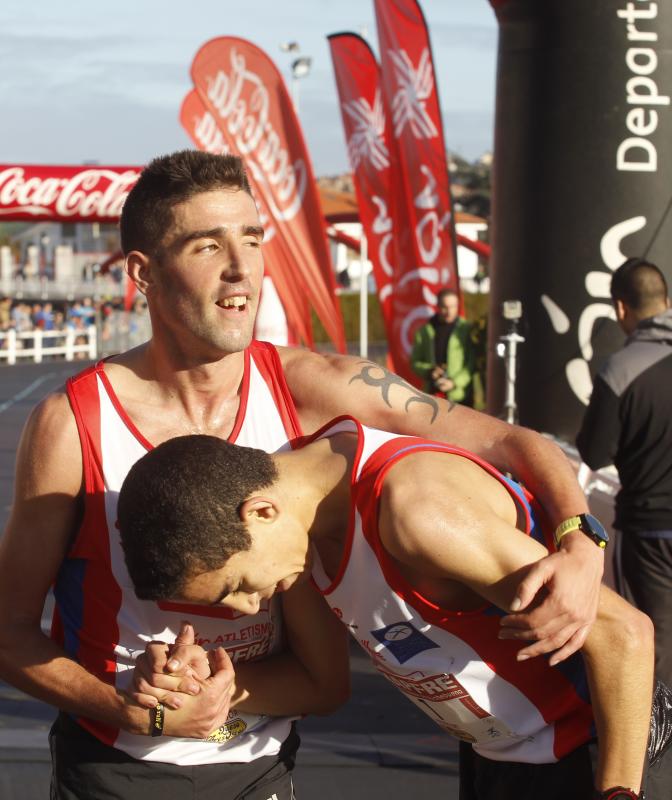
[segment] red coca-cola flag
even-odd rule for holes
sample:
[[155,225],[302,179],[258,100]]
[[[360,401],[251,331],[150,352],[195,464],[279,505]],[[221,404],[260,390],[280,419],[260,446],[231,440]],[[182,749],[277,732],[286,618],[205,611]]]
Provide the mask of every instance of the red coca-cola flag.
[[[285,312],[291,341],[298,342],[302,340],[309,347],[313,346],[313,336],[305,277],[292,257],[290,246],[284,237],[282,229],[278,229],[250,170],[248,176],[264,230],[264,263],[266,273],[271,277]],[[213,153],[229,153],[229,148],[214,118],[195,89],[186,95],[180,110],[180,121],[197,148]]]
[[328,37],[330,46],[350,164],[354,175],[354,182],[360,218],[367,241],[388,341],[390,358],[396,372],[404,371],[408,359],[394,334],[392,301],[394,265],[397,259],[390,203],[393,169],[391,165],[389,122],[382,95],[379,66],[369,46],[362,37],[351,33],[339,33]]
[[446,287],[459,292],[452,206],[440,109],[427,26],[416,0],[374,0],[380,46],[383,93],[391,116],[392,148],[398,160],[398,168],[394,180],[393,218],[400,221],[395,227],[400,258],[395,267],[393,294],[393,313],[396,335],[408,354],[415,330],[435,312],[437,290]]
[[195,56],[191,71],[195,87],[217,123],[229,148],[244,159],[275,224],[289,245],[291,254],[304,276],[309,298],[327,333],[339,351],[345,352],[345,340],[342,318],[335,293],[335,278],[319,198],[311,164],[300,126],[281,75],[268,56],[249,41],[231,37],[221,37],[206,43]]
[[0,165],[0,221],[52,221],[116,223],[127,195],[139,176],[142,167],[113,166]]

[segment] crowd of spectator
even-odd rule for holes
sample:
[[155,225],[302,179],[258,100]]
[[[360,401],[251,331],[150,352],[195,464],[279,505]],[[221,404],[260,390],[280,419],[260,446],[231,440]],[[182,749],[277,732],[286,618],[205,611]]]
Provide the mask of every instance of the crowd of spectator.
[[91,298],[87,297],[82,300],[69,304],[65,303],[57,304],[50,302],[29,302],[22,300],[14,300],[9,297],[1,297],[0,302],[0,332],[14,329],[17,333],[28,332],[38,329],[45,331],[63,331],[69,328],[79,331],[83,331],[90,325],[95,324],[97,309]]
[[[125,310],[123,298],[117,297],[97,301],[88,296],[72,302],[28,301],[0,295],[0,350],[3,349],[3,333],[13,330],[18,334],[26,334],[38,330],[48,333],[63,332],[63,339],[49,337],[52,341],[46,346],[61,346],[68,332],[75,332],[75,344],[86,344],[88,327],[95,325],[99,339],[99,349],[104,356],[121,349],[129,342],[137,344],[146,339],[148,331],[148,319],[144,299],[137,299],[129,312]],[[17,336],[17,349],[31,348],[33,337]]]

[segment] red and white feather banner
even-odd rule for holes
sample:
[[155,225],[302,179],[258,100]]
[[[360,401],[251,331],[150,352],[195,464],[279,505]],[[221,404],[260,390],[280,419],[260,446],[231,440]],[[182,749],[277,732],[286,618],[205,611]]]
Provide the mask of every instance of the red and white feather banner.
[[360,218],[366,238],[387,336],[392,367],[398,372],[403,370],[407,359],[399,343],[394,337],[392,298],[394,266],[398,259],[390,207],[393,169],[391,162],[388,116],[385,109],[380,79],[380,68],[371,49],[362,37],[350,33],[339,33],[328,37],[332,56],[349,160],[353,173]]
[[379,38],[383,92],[391,116],[392,160],[397,166],[393,182],[394,191],[393,218],[405,224],[396,224],[400,257],[396,265],[393,292],[393,315],[396,334],[406,353],[410,352],[414,331],[434,313],[438,289],[446,287],[459,291],[454,230],[446,155],[437,88],[427,27],[418,3],[414,0],[374,0]]

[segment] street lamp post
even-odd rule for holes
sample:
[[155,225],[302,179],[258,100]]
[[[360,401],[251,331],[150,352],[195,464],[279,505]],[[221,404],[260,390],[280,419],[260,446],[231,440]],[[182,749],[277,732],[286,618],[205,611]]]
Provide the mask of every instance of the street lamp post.
[[[311,57],[298,55],[292,62],[290,66],[290,91],[293,105],[296,113],[299,114],[299,83],[300,79],[306,77],[310,72],[312,61]],[[280,44],[280,49],[284,52],[295,53],[299,54],[300,48],[298,42],[292,41]]]

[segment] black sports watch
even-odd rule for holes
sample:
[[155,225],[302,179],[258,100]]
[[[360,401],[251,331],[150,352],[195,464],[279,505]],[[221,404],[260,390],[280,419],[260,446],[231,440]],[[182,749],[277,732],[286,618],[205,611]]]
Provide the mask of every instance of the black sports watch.
[[560,545],[561,540],[566,534],[576,530],[580,530],[597,544],[601,549],[605,549],[609,541],[609,536],[601,522],[594,516],[590,514],[581,514],[567,519],[560,524],[554,532],[554,541],[557,549]]

